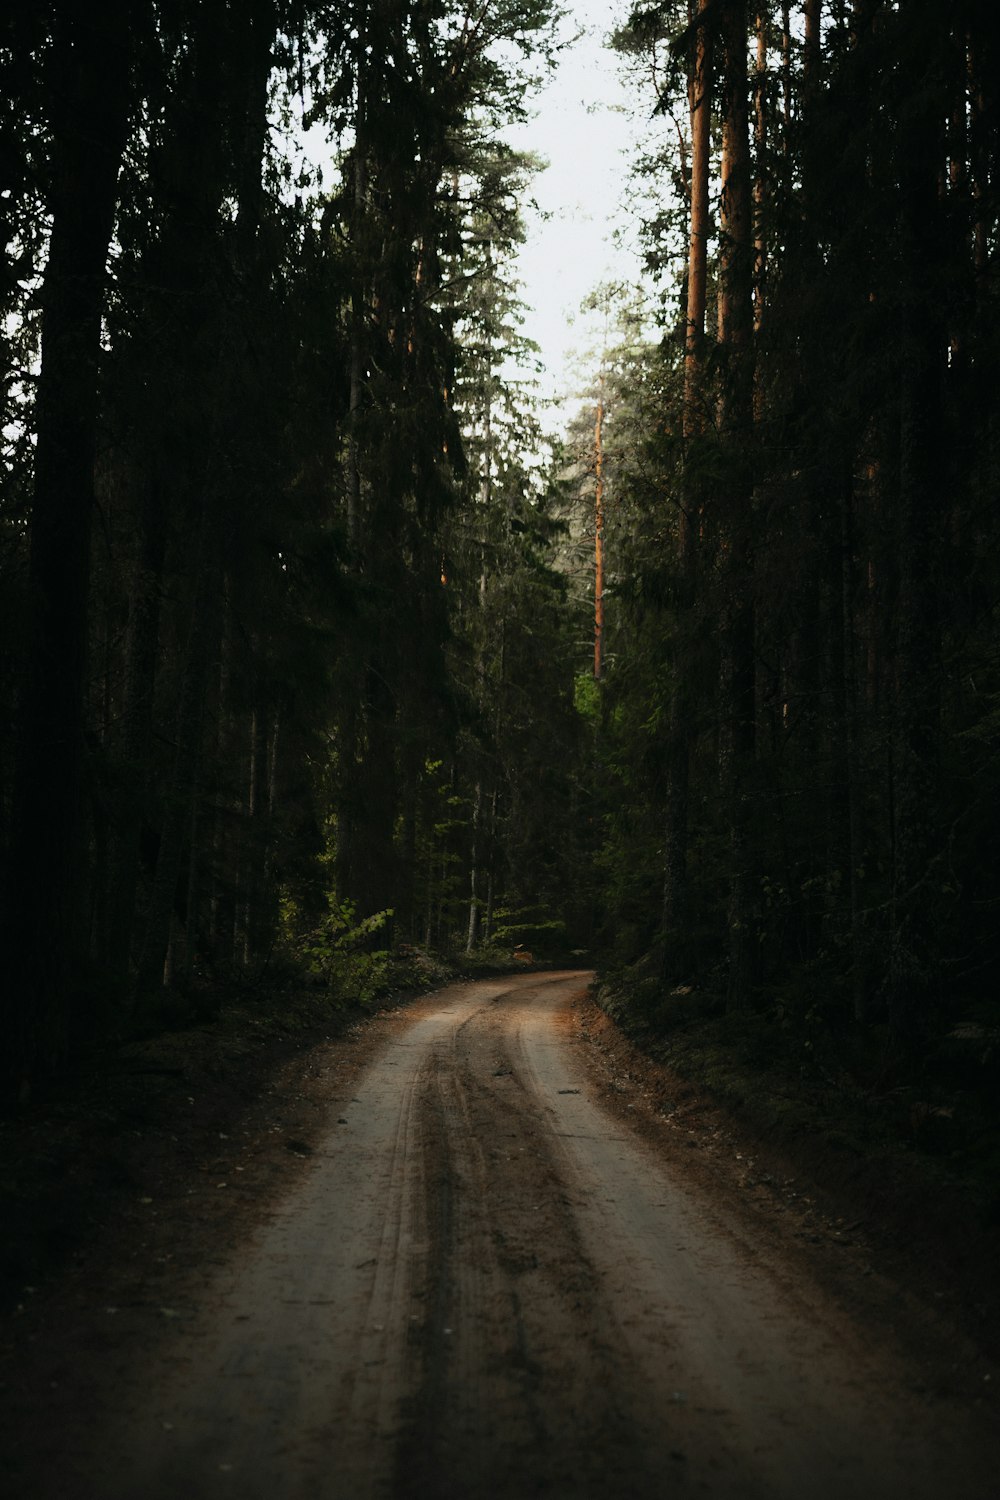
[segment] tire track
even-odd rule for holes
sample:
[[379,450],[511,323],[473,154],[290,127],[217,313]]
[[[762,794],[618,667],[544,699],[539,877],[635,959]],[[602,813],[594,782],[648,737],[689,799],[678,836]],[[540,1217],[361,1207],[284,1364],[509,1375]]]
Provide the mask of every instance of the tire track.
[[647,1450],[619,1396],[623,1375],[613,1351],[621,1341],[594,1291],[600,1282],[584,1254],[549,1147],[546,1121],[535,1097],[510,1066],[506,1038],[520,987],[465,1019],[436,1060],[438,1092],[446,1107],[437,1112],[426,1140],[439,1159],[427,1182],[446,1182],[453,1201],[451,1240],[437,1247],[436,1275],[454,1288],[448,1301],[452,1340],[426,1341],[423,1392],[400,1448],[406,1457],[401,1470],[413,1475],[414,1454],[424,1454],[417,1488],[398,1492],[431,1496],[488,1495],[498,1500],[536,1495],[597,1496],[648,1492]]

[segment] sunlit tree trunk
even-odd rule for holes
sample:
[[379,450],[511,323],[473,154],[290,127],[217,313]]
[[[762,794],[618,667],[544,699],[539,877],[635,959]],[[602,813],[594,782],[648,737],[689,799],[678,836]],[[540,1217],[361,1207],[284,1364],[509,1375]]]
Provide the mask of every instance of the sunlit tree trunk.
[[724,61],[722,88],[722,147],[719,275],[719,339],[724,359],[718,424],[725,449],[725,492],[720,498],[724,608],[720,646],[720,772],[729,825],[729,1006],[735,1010],[747,1006],[755,968],[749,803],[755,741],[755,671],[751,496],[752,486],[748,450],[753,434],[753,336],[752,283],[753,261],[751,171],[747,98],[747,8],[745,0],[729,0],[720,14],[720,37]]
[[815,87],[818,77],[820,61],[822,0],[804,0],[803,8],[804,24],[803,47],[803,66],[808,86]]
[[363,259],[369,178],[367,117],[369,30],[368,3],[358,6],[356,53],[356,85],[354,136],[350,189],[350,241],[352,254],[349,329],[349,412],[347,432],[347,528],[350,545],[356,550],[360,541],[362,493],[362,437],[367,385],[367,310],[366,279],[369,273]]

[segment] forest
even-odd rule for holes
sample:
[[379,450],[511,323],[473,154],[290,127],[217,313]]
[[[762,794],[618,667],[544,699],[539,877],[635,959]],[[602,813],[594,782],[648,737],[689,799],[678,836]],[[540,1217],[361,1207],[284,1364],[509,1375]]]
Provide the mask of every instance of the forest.
[[[49,1],[7,7],[0,34],[4,470],[0,495],[0,841],[3,899],[5,1086],[17,1092],[162,1014],[163,999],[240,983],[367,983],[374,969],[433,953],[501,961],[515,951],[603,971],[629,1024],[660,1036],[700,1020],[789,1051],[800,1071],[851,1064],[869,1088],[911,1084],[932,1113],[939,1084],[985,1108],[1000,1057],[1000,708],[996,34],[985,2],[669,0],[636,8],[611,43],[657,131],[631,165],[652,292],[606,289],[608,340],[569,431],[548,432],[513,270],[536,161],[505,142],[559,52],[552,0],[115,0],[91,8]],[[327,142],[322,172],[301,151],[310,131]]]

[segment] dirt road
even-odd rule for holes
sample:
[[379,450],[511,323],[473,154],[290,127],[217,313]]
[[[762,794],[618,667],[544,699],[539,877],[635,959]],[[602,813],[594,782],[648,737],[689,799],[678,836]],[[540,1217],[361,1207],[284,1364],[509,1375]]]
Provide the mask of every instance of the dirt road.
[[967,1411],[913,1389],[915,1374],[865,1328],[855,1328],[809,1279],[768,1255],[647,1143],[602,1108],[567,1032],[570,1001],[589,976],[559,973],[454,986],[418,1003],[344,1095],[331,1077],[333,1114],[297,1185],[229,1262],[199,1276],[185,1329],[119,1379],[87,1458],[64,1493],[110,1500],[236,1496],[247,1500],[368,1500],[375,1497],[608,1500],[693,1494],[715,1497],[974,1497],[994,1493],[988,1453]]

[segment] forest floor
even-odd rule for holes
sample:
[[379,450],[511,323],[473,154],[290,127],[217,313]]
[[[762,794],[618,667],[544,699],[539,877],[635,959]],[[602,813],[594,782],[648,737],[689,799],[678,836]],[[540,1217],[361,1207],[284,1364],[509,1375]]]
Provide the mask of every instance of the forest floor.
[[[710,1495],[853,1494],[990,1495],[996,1460],[1000,1371],[984,1350],[992,1324],[969,1266],[989,1250],[957,1234],[949,1254],[939,1232],[882,1212],[871,1182],[828,1173],[809,1141],[798,1153],[768,1142],[699,1087],[637,1050],[587,995],[584,975],[523,975],[452,988],[320,1031],[312,1001],[265,1018],[256,1012],[145,1042],[65,1096],[39,1102],[0,1132],[8,1279],[16,1293],[0,1346],[3,1466],[17,1497],[216,1494],[231,1474],[242,1496],[343,1495],[642,1497],[661,1494],[664,1469]],[[331,1432],[301,1384],[341,1392],[337,1473],[317,1480]],[[316,1325],[341,1317],[340,1304],[353,1310],[331,1346],[310,1344]],[[268,1393],[255,1409],[255,1351],[271,1350]],[[338,1257],[351,1296],[320,1283]]]
[[[159,1012],[129,1035],[97,1047],[72,1070],[54,1078],[17,1111],[0,1116],[0,1315],[22,1300],[72,1261],[144,1192],[150,1181],[186,1168],[238,1125],[286,1068],[311,1049],[339,1039],[351,1044],[372,1020],[463,974],[450,962],[411,951],[386,974],[384,992],[370,1001],[337,999],[324,985],[206,985],[201,992],[167,997]],[[503,972],[504,965],[491,961],[463,976]],[[512,961],[506,968],[517,973],[525,966]]]
[[934,1057],[923,1067],[887,1069],[878,1035],[871,1032],[863,1054],[856,1038],[800,1034],[758,1013],[745,1018],[703,1011],[704,998],[681,990],[659,1014],[634,1003],[631,986],[605,982],[596,995],[605,1016],[599,1026],[631,1060],[631,1071],[658,1106],[680,1122],[689,1113],[714,1120],[722,1141],[734,1141],[744,1161],[744,1186],[761,1200],[777,1195],[788,1212],[796,1203],[824,1216],[826,1224],[853,1223],[856,1240],[870,1243],[873,1262],[921,1297],[942,1306],[984,1352],[1000,1359],[1000,1076],[987,1074],[974,1047],[961,1047],[959,1059]]

